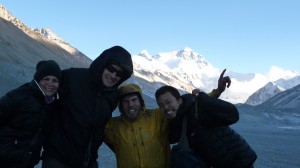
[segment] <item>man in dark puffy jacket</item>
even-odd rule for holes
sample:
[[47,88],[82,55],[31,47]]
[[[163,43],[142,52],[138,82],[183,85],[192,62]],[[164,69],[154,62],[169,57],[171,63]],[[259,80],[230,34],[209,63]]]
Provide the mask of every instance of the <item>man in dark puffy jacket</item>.
[[193,94],[188,94],[181,96],[177,89],[171,86],[163,86],[157,90],[155,94],[158,105],[161,111],[171,118],[170,125],[169,139],[171,143],[175,143],[179,141],[181,135],[183,119],[186,118],[186,134],[190,148],[203,159],[206,163],[215,168],[252,168],[257,157],[255,152],[243,138],[239,134],[228,126],[238,121],[239,117],[238,111],[233,104],[207,96],[205,93],[201,92],[197,95]]
[[62,70],[61,92],[60,90],[62,110],[58,113],[54,121],[51,133],[46,144],[44,145],[43,160],[43,168],[97,168],[97,151],[103,141],[103,136],[105,124],[111,116],[118,103],[117,95],[118,87],[121,83],[129,78],[133,72],[133,66],[131,56],[129,52],[120,46],[114,46],[102,52],[92,63],[89,68],[74,68]]
[[59,82],[61,74],[61,70],[58,64],[54,60],[40,61],[36,67],[36,72],[32,81],[24,84],[16,89],[10,91],[0,98],[0,168],[33,168],[40,160],[40,154],[45,133],[47,127],[48,115],[53,112],[57,103],[57,91],[59,86]]

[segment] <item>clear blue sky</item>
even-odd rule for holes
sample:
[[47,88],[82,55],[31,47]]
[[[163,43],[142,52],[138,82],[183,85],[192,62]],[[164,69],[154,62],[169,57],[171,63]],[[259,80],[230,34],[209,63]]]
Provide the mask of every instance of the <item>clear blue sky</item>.
[[23,21],[26,25],[32,28],[50,28],[63,39],[92,59],[96,57],[105,49],[115,45],[120,45],[128,49],[131,54],[138,54],[142,50],[146,50],[152,55],[162,52],[176,51],[188,47],[205,57],[214,66],[221,69],[225,68],[242,73],[255,72],[266,73],[274,65],[286,70],[294,70],[300,73],[300,0],[182,0],[111,0],[107,1],[93,0],[82,1],[66,0],[54,0],[48,1],[28,0],[24,1],[16,0],[1,0],[0,3],[16,17]]

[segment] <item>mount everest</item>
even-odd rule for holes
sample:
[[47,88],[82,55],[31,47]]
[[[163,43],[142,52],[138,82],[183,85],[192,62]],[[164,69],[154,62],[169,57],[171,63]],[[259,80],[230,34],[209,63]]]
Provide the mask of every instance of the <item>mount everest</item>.
[[[208,92],[217,87],[217,81],[222,70],[226,68],[225,76],[230,76],[232,83],[230,87],[222,94],[220,98],[233,103],[246,103],[252,105],[256,105],[260,104],[279,93],[300,84],[300,77],[298,72],[281,70],[279,67],[271,67],[270,71],[266,74],[256,73],[243,74],[231,71],[229,67],[216,67],[202,56],[186,46],[183,50],[172,51],[155,55],[150,55],[145,50],[138,54],[133,54],[134,74],[127,82],[140,84],[144,91],[144,94],[153,98],[155,90],[159,87],[165,84],[174,86],[182,90],[182,93],[189,92],[194,88],[198,88],[206,92]],[[44,59],[53,59],[60,63],[63,68],[74,67],[88,67],[92,60],[63,40],[50,29],[33,29],[29,28],[21,21],[12,15],[2,5],[0,6],[1,32],[0,37],[2,41],[0,59],[2,66],[2,72],[15,71],[12,67],[18,65],[24,66],[24,69],[30,69],[32,74],[36,61]],[[21,83],[21,81],[7,87],[1,87],[4,89],[10,89]],[[31,76],[24,70],[23,74],[29,81]],[[2,73],[4,79],[9,78],[7,73]],[[274,87],[278,89],[275,92]]]

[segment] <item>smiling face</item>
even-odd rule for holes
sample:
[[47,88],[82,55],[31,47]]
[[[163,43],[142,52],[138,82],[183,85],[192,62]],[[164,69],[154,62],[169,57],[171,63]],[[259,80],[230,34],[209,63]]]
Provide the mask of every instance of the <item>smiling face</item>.
[[182,102],[182,100],[181,98],[177,99],[169,92],[165,92],[157,97],[157,103],[161,112],[165,113],[167,117],[171,119],[171,118],[175,118],[179,107]]
[[121,103],[122,114],[123,112],[127,118],[128,119],[131,121],[133,121],[137,118],[139,113],[140,113],[142,106],[139,98],[137,94],[130,94],[126,96],[125,96],[120,103]]
[[121,67],[117,65],[113,64],[110,64],[106,66],[103,71],[102,76],[102,81],[105,87],[112,87],[116,85],[122,78],[124,73]]
[[41,79],[39,83],[40,88],[41,88],[46,96],[53,96],[57,91],[59,86],[59,82],[57,77],[53,76],[49,75],[51,76],[46,76]]

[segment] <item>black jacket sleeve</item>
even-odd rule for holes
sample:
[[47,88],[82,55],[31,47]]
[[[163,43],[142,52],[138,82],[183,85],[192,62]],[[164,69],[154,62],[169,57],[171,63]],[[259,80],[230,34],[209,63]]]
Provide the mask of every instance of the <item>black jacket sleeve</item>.
[[0,98],[0,125],[4,125],[13,117],[16,110],[18,106],[15,103],[19,101],[13,98],[16,97],[12,94],[15,92],[10,92]]
[[198,115],[199,119],[204,123],[210,126],[227,126],[236,123],[239,119],[239,114],[237,108],[233,104],[223,100],[208,96],[208,95],[202,92],[200,93],[199,93],[196,99],[196,105],[197,103],[196,109],[197,112],[196,117]]

